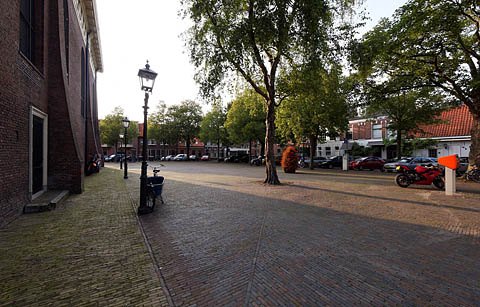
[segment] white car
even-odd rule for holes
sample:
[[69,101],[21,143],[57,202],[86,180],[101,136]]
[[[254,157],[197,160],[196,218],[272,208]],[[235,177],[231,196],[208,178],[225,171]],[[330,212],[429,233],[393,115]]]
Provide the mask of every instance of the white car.
[[173,159],[175,161],[183,161],[187,160],[187,155],[185,154],[180,154],[176,155]]
[[190,160],[195,161],[197,160],[197,156],[195,155],[190,155],[189,158]]

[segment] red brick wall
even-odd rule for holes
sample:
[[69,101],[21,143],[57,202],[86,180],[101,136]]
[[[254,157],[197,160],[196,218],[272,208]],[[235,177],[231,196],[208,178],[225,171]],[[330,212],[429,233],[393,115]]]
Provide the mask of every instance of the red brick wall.
[[[22,208],[29,200],[29,124],[30,112],[32,105],[48,114],[48,189],[67,189],[77,193],[82,192],[85,139],[85,118],[81,116],[81,76],[81,48],[85,47],[74,9],[73,3],[69,0],[70,27],[70,76],[66,72],[66,57],[64,53],[63,0],[44,0],[43,26],[36,28],[42,30],[43,41],[36,45],[40,48],[34,52],[41,57],[35,60],[37,68],[19,53],[19,0],[0,1],[0,49],[3,53],[0,66],[0,228],[6,224],[21,213]],[[95,154],[100,145],[94,108],[90,106],[89,145],[90,152]],[[94,72],[89,69],[90,81],[90,102],[93,106]]]

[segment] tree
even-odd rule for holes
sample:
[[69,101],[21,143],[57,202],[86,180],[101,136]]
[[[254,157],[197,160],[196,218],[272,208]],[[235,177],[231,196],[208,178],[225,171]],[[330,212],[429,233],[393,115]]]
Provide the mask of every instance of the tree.
[[[332,66],[331,70],[326,70],[317,64],[313,63],[299,71],[293,71],[289,76],[289,91],[296,94],[286,99],[282,106],[278,109],[277,124],[279,128],[286,137],[292,133],[297,140],[307,136],[310,141],[310,158],[312,162],[315,155],[318,140],[321,135],[328,135],[333,136],[339,131],[346,131],[348,124],[349,107],[347,103],[348,88],[346,86],[345,78],[341,76],[341,68],[337,66]],[[310,169],[314,168],[313,163],[310,163]]]
[[224,144],[228,137],[228,135],[225,127],[225,123],[227,116],[226,110],[225,109],[220,102],[214,102],[212,106],[212,110],[207,113],[204,117],[200,125],[200,139],[205,143],[209,141],[217,143],[217,152],[218,162],[220,162],[220,144]]
[[266,126],[265,124],[266,108],[262,98],[253,90],[244,90],[233,102],[227,115],[227,119],[225,124],[231,141],[238,144],[249,142],[250,146],[250,154],[251,152],[251,142],[255,141],[260,143],[263,151]]
[[354,48],[354,53],[364,54],[359,64],[370,72],[376,72],[393,77],[402,76],[410,77],[412,81],[408,88],[435,87],[450,96],[452,103],[460,102],[467,105],[473,117],[474,121],[471,133],[472,144],[470,148],[469,164],[480,165],[480,3],[476,0],[409,0],[406,4],[396,11],[393,20],[384,20],[365,38],[372,43],[369,48],[367,43],[362,45],[358,48]]
[[190,145],[193,139],[198,136],[200,128],[200,124],[202,117],[201,106],[195,102],[191,100],[185,100],[178,105],[174,105],[169,108],[166,113],[167,118],[169,118],[170,124],[171,129],[174,129],[179,135],[181,139],[186,142],[187,150],[187,159],[189,159],[190,151]]
[[118,144],[120,140],[120,135],[124,129],[122,123],[124,110],[120,107],[115,107],[111,114],[106,115],[104,119],[100,121],[100,132],[102,143],[115,147],[116,153],[118,150]]
[[266,175],[265,184],[280,184],[277,174],[274,161],[275,107],[281,103],[282,99],[276,89],[278,73],[283,69],[287,69],[289,65],[327,56],[334,49],[338,49],[338,43],[346,33],[338,33],[336,26],[335,19],[353,6],[356,0],[319,0],[315,1],[293,0],[234,0],[230,1],[212,0],[182,0],[183,14],[193,20],[193,26],[186,33],[192,61],[197,68],[196,78],[205,97],[211,96],[222,82],[237,73],[263,98],[266,105]]
[[149,134],[151,138],[157,140],[163,144],[163,153],[165,156],[166,146],[168,144],[177,144],[180,140],[179,135],[173,127],[171,120],[168,116],[167,113],[168,110],[166,105],[162,100],[157,106],[155,111],[151,113],[148,119]]

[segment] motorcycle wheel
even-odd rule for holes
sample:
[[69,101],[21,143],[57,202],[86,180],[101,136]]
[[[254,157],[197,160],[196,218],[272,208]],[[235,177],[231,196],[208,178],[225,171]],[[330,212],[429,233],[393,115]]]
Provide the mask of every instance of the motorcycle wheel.
[[441,190],[444,190],[445,186],[445,183],[442,177],[436,177],[433,181],[433,185],[436,187]]
[[400,174],[395,177],[395,181],[397,185],[403,188],[407,188],[410,184],[408,177],[404,174]]

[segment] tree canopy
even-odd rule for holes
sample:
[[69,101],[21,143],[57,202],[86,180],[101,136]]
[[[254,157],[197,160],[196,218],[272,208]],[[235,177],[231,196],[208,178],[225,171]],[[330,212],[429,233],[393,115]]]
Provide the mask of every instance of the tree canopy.
[[186,142],[187,152],[187,156],[189,156],[190,148],[190,144],[194,138],[199,136],[200,124],[202,117],[202,113],[201,106],[194,101],[190,100],[185,100],[178,105],[174,105],[168,108],[166,115],[169,121],[172,128],[179,135],[180,139]]
[[265,119],[266,109],[263,100],[255,91],[248,89],[244,91],[234,100],[228,113],[225,125],[229,133],[230,139],[233,143],[260,142],[263,147],[265,136]]
[[[117,147],[118,143],[121,141],[120,134],[124,134],[124,128],[122,122],[124,118],[124,110],[120,107],[115,107],[111,114],[106,115],[104,119],[100,121],[100,131],[102,144],[106,144],[108,145]],[[131,121],[129,127],[127,131],[127,143],[138,136],[138,130],[136,122]]]
[[[288,85],[289,91],[295,94],[285,100],[281,107],[278,110],[277,125],[285,137],[293,134],[296,139],[301,139],[306,136],[310,141],[310,156],[312,160],[315,154],[317,141],[321,135],[334,135],[341,131],[346,131],[348,125],[349,107],[347,100],[349,90],[345,79],[339,66],[333,65],[329,71],[318,64],[310,63],[311,64],[299,70],[292,71],[288,78],[290,81]],[[313,168],[313,164],[310,164],[310,168]]]
[[474,124],[471,132],[472,142],[469,159],[471,164],[480,164],[480,3],[476,0],[410,0],[396,11],[392,20],[383,19],[376,28],[364,36],[364,43],[354,46],[353,51],[357,66],[363,72],[379,78],[387,78],[407,77],[412,81],[408,84],[404,84],[403,90],[429,87],[433,87],[442,91],[446,94],[452,104],[462,103],[468,106],[474,118]]
[[263,98],[266,105],[266,176],[265,183],[280,184],[274,163],[275,107],[282,101],[282,96],[276,89],[278,76],[281,70],[287,70],[295,63],[307,62],[314,58],[324,58],[329,56],[340,48],[340,43],[346,36],[351,34],[347,29],[344,23],[335,23],[338,17],[354,6],[355,0],[319,0],[315,1],[293,0],[234,0],[230,1],[212,0],[181,0],[184,16],[188,16],[194,23],[187,33],[187,42],[190,49],[190,56],[197,69],[196,79],[200,85],[202,94],[207,97],[212,96],[217,88],[227,81],[238,74]]
[[200,125],[200,139],[205,143],[209,141],[213,143],[217,144],[217,157],[220,158],[220,144],[227,144],[228,134],[225,125],[225,123],[227,116],[226,110],[221,103],[222,102],[217,101],[212,104],[212,108],[204,117]]

